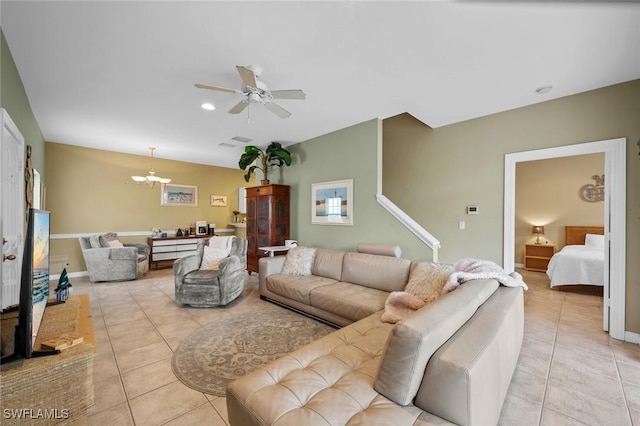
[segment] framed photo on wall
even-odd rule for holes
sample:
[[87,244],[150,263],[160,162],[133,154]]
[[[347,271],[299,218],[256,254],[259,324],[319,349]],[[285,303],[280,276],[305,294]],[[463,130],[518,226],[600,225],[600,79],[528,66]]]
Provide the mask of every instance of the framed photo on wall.
[[211,206],[219,206],[223,207],[227,206],[227,197],[222,195],[211,195]]
[[337,181],[325,182],[312,184],[312,203],[311,218],[312,224],[327,225],[340,225],[353,226],[353,179],[346,179]]
[[161,192],[161,206],[182,206],[197,207],[198,203],[198,190],[197,186],[170,184],[162,185]]

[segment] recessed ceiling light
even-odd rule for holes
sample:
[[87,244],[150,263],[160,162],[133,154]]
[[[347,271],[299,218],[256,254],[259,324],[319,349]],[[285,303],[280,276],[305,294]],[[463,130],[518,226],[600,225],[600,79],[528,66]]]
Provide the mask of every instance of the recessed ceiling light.
[[552,85],[544,85],[546,86],[542,86],[535,89],[535,92],[538,94],[545,94],[551,91],[553,87]]
[[213,104],[209,103],[203,103],[201,106],[203,109],[211,111],[211,110],[215,110],[215,106]]

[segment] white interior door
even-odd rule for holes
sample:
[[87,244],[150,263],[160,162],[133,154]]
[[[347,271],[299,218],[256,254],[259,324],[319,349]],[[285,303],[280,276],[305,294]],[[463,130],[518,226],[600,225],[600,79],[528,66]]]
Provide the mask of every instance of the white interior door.
[[23,244],[23,237],[25,218],[25,177],[24,173],[25,159],[25,152],[24,139],[18,129],[10,118],[5,109],[0,109],[0,119],[2,131],[0,141],[0,162],[1,166],[0,179],[0,228],[2,232],[2,265],[0,269],[1,286],[0,291],[0,310],[19,303],[19,298]]

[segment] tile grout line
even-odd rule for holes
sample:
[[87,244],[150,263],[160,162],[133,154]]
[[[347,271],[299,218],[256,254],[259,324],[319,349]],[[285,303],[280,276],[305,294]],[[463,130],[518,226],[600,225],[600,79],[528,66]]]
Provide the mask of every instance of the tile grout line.
[[557,319],[554,336],[551,354],[548,367],[547,374],[545,380],[545,389],[543,395],[542,403],[540,409],[539,420],[538,424],[541,426],[542,424],[543,412],[544,412],[551,372],[556,346],[562,313],[562,311],[564,304],[564,294],[560,304],[560,309],[558,310]]
[[618,358],[615,351],[612,346],[610,339],[609,341],[609,345],[611,348],[613,354],[616,370],[618,377],[619,384],[621,388],[624,399],[625,406],[627,410],[626,411],[627,416],[631,425],[635,424],[631,415],[631,410],[623,382],[622,375],[621,375],[618,363]]

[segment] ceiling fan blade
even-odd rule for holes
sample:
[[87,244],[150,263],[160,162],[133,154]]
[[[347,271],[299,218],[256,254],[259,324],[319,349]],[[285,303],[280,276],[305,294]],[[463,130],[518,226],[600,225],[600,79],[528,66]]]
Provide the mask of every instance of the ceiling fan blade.
[[287,118],[291,116],[291,113],[278,105],[274,103],[270,102],[265,104],[264,107],[271,111],[277,115],[281,118]]
[[242,100],[228,111],[228,113],[233,114],[238,114],[244,110],[249,104],[247,100]]
[[301,90],[297,89],[291,90],[275,90],[270,92],[274,99],[292,99],[303,100],[306,98],[306,94]]
[[256,88],[257,84],[255,75],[253,71],[243,66],[236,66],[237,69],[240,75],[242,80],[245,84],[245,85],[250,86]]
[[209,90],[226,92],[231,93],[238,93],[242,94],[242,92],[237,90],[226,88],[220,87],[201,84],[198,83],[194,86],[200,89],[205,89]]

